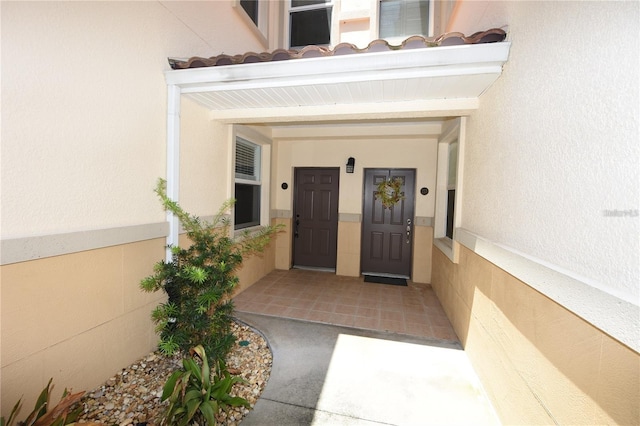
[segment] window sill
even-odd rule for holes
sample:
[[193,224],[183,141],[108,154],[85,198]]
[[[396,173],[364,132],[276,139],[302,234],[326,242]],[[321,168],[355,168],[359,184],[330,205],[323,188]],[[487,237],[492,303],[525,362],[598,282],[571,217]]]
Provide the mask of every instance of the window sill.
[[252,226],[244,228],[238,229],[234,229],[233,236],[236,237],[241,236],[244,234],[250,234],[248,235],[254,234],[260,231],[266,227],[263,225],[254,225],[256,226]]
[[442,238],[438,238],[434,239],[434,245],[450,259],[454,263],[458,263],[455,254],[453,241],[447,237]]

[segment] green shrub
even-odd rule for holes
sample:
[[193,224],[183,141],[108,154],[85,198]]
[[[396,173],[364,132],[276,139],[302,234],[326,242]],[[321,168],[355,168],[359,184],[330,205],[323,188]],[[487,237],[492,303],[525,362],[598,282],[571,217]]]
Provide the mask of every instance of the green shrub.
[[[222,409],[226,411],[231,406],[244,406],[250,409],[250,404],[244,398],[231,396],[230,391],[235,383],[244,382],[240,377],[232,377],[221,359],[216,360],[216,367],[212,374],[209,366],[205,349],[200,345],[190,350],[191,356],[183,359],[184,370],[175,371],[168,379],[163,389],[162,401],[169,400],[169,405],[162,420],[162,424],[173,425],[186,425],[196,421],[199,425],[207,424],[212,426],[216,424],[215,415]],[[199,358],[199,365],[196,361],[195,357]]]
[[268,226],[252,233],[246,231],[237,237],[231,236],[229,221],[225,214],[233,206],[234,200],[225,202],[211,223],[201,221],[198,217],[190,215],[166,195],[166,182],[160,178],[155,190],[166,210],[171,212],[178,218],[192,245],[186,249],[176,246],[172,247],[172,258],[170,262],[161,261],[155,264],[154,274],[140,281],[142,289],[149,292],[164,290],[168,296],[167,302],[159,305],[151,314],[160,335],[159,349],[170,356],[178,351],[186,352],[195,345],[202,345],[212,361],[225,358],[235,340],[230,330],[233,309],[232,292],[239,281],[235,273],[245,254],[263,251],[272,236],[280,228]]

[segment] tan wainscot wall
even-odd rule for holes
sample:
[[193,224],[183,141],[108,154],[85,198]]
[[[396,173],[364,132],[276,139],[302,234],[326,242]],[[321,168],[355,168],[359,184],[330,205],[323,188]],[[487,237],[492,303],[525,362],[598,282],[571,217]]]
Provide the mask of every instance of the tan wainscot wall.
[[[237,273],[239,280],[238,286],[234,292],[236,294],[240,293],[271,272],[275,269],[277,247],[279,239],[282,235],[282,231],[274,236],[270,242],[265,248],[263,252],[249,255],[244,257],[243,262]],[[279,220],[272,219],[272,225],[276,225]]]
[[58,401],[65,387],[78,391],[92,389],[125,366],[156,348],[157,341],[150,315],[151,310],[163,300],[163,294],[141,292],[139,285],[140,280],[152,272],[154,263],[164,257],[165,238],[160,238],[127,244],[5,265],[1,267],[2,291],[1,307],[2,363],[2,415],[8,416],[9,412],[18,399],[23,395],[23,407],[32,407],[38,394],[52,377],[55,387],[50,401]]
[[[338,222],[338,242],[336,275],[340,275],[356,277],[360,275],[361,241],[361,236],[362,224],[358,221],[347,220]],[[431,252],[433,237],[433,228],[429,226],[417,225],[427,221],[425,220],[421,221],[419,217],[414,228],[413,252],[412,267],[412,281],[418,283],[431,283]],[[348,218],[361,215],[340,215],[344,218]]]
[[[339,214],[340,219],[338,223],[336,271],[336,275],[356,277],[360,276],[361,236],[362,225],[359,214]],[[430,283],[431,277],[431,251],[433,239],[433,227],[424,224],[431,222],[426,218],[417,218],[414,234],[412,280],[417,283]],[[278,218],[271,221],[285,226],[275,239],[275,269],[286,270],[290,269],[292,260],[291,218]],[[241,291],[245,289],[255,281],[247,280],[241,283]],[[290,216],[285,211],[283,216]]]
[[360,215],[340,215],[342,219],[348,220],[340,220],[338,224],[338,236],[337,255],[336,274],[340,275],[356,277],[360,275],[361,234],[361,228]]
[[274,218],[271,222],[275,225],[282,225],[283,230],[276,235],[274,243],[275,243],[275,261],[274,268],[282,270],[290,270],[292,249],[291,242],[292,236],[291,232],[292,226],[292,220],[290,217]]
[[527,285],[465,247],[461,245],[459,264],[454,264],[437,248],[433,247],[433,270],[432,285],[502,421],[507,424],[640,424],[639,400],[640,355]]
[[[147,293],[140,290],[139,281],[152,273],[154,264],[165,257],[165,238],[144,241],[5,265],[0,270],[2,281],[1,319],[2,347],[2,414],[6,417],[19,398],[23,396],[23,407],[32,407],[38,394],[53,376],[55,387],[50,401],[58,401],[65,387],[78,391],[93,389],[118,371],[156,348],[158,340],[149,314],[157,305],[165,300],[164,292]],[[247,256],[238,272],[240,283],[237,291],[241,291],[275,269],[276,241],[272,241],[263,253]],[[183,233],[179,238],[182,246],[189,244],[188,238]]]

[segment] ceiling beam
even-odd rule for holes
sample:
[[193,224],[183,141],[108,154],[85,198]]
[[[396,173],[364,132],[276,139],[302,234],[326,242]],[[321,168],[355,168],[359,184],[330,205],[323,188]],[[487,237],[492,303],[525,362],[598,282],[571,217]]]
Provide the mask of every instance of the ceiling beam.
[[369,139],[395,137],[438,137],[442,130],[442,120],[428,121],[377,122],[377,121],[338,123],[327,126],[323,124],[273,125],[271,135],[272,139],[313,139],[317,140],[326,139],[333,140],[337,138],[344,139],[365,137]]
[[479,100],[475,98],[464,98],[460,99],[443,99],[397,102],[334,105],[267,108],[255,108],[220,110],[211,111],[210,119],[226,123],[249,124],[307,122],[335,122],[359,120],[384,120],[388,121],[410,119],[451,117],[469,115],[479,107]]

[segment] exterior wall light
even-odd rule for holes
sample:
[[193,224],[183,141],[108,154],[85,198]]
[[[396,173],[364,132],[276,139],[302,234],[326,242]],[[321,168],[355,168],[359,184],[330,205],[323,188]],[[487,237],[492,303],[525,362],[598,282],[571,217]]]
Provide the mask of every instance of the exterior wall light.
[[354,173],[355,163],[355,158],[353,157],[349,157],[349,158],[346,165],[346,173]]

